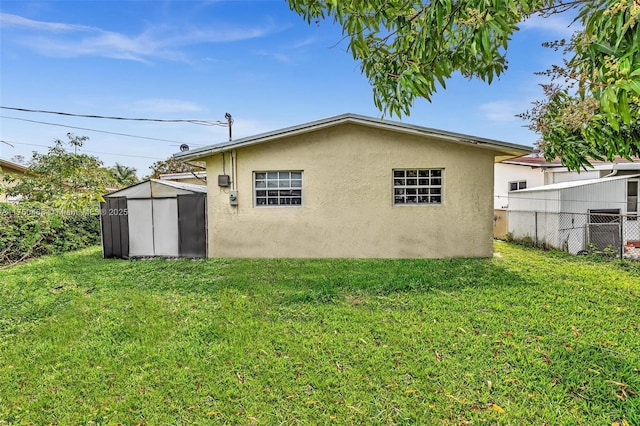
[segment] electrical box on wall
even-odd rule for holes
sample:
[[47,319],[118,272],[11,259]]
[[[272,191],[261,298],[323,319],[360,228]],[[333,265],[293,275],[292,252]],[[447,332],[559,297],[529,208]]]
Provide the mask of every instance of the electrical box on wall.
[[218,186],[222,187],[226,187],[230,186],[230,176],[225,174],[226,175],[218,175]]
[[234,206],[238,205],[237,195],[237,191],[232,190],[232,191],[229,192],[229,201],[230,205]]

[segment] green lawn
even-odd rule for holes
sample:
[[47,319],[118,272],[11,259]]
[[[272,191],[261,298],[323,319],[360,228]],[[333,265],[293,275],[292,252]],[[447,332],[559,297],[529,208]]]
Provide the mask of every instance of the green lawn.
[[142,261],[102,260],[99,248],[35,260],[0,271],[0,424],[148,424],[433,424],[640,425],[640,267],[496,243],[498,257],[490,259],[418,260],[164,260]]

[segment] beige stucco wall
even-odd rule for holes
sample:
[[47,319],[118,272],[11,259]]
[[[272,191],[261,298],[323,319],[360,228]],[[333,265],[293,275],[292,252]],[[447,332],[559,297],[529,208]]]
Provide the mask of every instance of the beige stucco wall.
[[508,231],[508,215],[507,210],[503,209],[494,209],[494,216],[493,237],[496,239],[505,239],[507,235]]
[[[210,257],[369,257],[396,258],[487,257],[492,255],[493,207],[493,178],[494,152],[474,147],[438,141],[350,124],[343,124],[332,128],[242,148],[236,151],[236,184],[239,206],[229,206],[229,188],[217,187],[217,175],[222,174],[222,154],[207,158],[208,191],[208,243]],[[444,168],[443,205],[393,206],[393,168]],[[253,171],[303,170],[303,205],[299,207],[253,207]],[[225,153],[225,173],[231,174],[230,153]]]

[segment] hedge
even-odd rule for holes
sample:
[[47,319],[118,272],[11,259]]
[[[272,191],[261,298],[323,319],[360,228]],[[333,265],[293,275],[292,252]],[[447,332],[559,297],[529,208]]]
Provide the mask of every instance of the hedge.
[[0,202],[0,266],[19,262],[34,257],[50,254],[58,254],[100,243],[100,220],[97,212],[61,211],[42,203],[28,202],[24,202],[14,205]]

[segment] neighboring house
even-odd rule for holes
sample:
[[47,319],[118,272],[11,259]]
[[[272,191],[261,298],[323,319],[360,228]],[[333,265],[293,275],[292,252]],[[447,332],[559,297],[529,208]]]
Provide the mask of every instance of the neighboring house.
[[635,245],[640,239],[640,222],[638,218],[639,206],[638,201],[639,179],[637,174],[557,183],[515,191],[509,193],[509,231],[515,239],[530,238],[537,243],[575,253],[585,250],[591,245],[599,249],[610,246],[617,250],[631,242]]
[[208,189],[207,201],[208,251],[209,257],[295,257],[404,258],[487,257],[492,255],[493,167],[495,162],[530,152],[526,146],[350,114],[345,114],[216,145],[175,154],[177,160],[203,160],[207,163]]
[[206,185],[206,171],[199,171],[197,172],[185,172],[179,173],[161,174],[159,177],[160,180],[166,180],[185,183],[200,185]]
[[0,159],[0,202],[16,202],[22,197],[9,197],[4,193],[3,189],[13,184],[4,181],[4,175],[7,174],[13,175],[14,177],[18,177],[25,174],[27,170],[27,167],[11,162],[6,160]]
[[536,151],[525,156],[505,160],[495,164],[494,195],[494,238],[504,238],[508,231],[508,220],[509,196],[510,192],[564,182],[570,182],[601,178],[610,175],[616,175],[620,176],[640,173],[640,158],[635,158],[631,161],[617,156],[612,162],[591,160],[593,167],[579,172],[569,170],[561,164],[560,160],[547,161],[540,152]]
[[591,160],[592,167],[578,172],[569,170],[561,164],[560,160],[547,161],[540,152],[536,151],[528,155],[499,162],[495,166],[494,197],[494,209],[508,209],[508,193],[512,191],[558,183],[600,178],[609,175],[626,175],[640,173],[640,158],[635,158],[631,161],[618,156],[612,162]]

